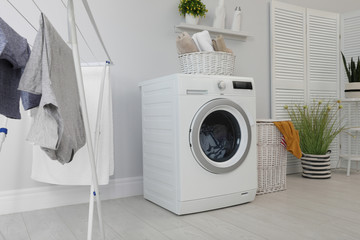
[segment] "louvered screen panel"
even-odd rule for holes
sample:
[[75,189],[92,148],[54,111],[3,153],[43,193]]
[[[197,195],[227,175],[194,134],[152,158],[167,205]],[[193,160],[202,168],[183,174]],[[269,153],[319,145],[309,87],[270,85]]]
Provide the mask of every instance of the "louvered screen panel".
[[[352,56],[356,62],[359,55],[360,57],[360,11],[356,11],[358,12],[354,12],[347,14],[341,14],[341,49],[344,54],[348,63]],[[348,82],[348,81],[343,64],[341,60],[341,96],[344,97],[344,91],[345,87],[344,84]]]
[[338,100],[338,91],[336,90],[331,90],[333,91],[327,90],[329,91],[319,90],[310,90],[309,96],[310,100],[309,98],[310,101],[317,100],[325,100],[323,101],[330,100]]
[[307,62],[308,70],[307,72],[308,88],[311,93],[314,90],[320,90],[325,93],[328,92],[337,92],[334,97],[338,97],[339,81],[338,82],[339,75],[338,71],[339,55],[339,18],[338,14],[308,9],[307,14]]
[[311,9],[307,9],[307,76],[309,96],[309,100],[316,98],[339,98],[339,83],[338,79],[339,75],[339,16],[338,14],[315,10]]
[[[325,101],[333,99],[334,101],[338,100],[340,96],[339,89],[340,85],[339,80],[339,14],[315,10],[311,9],[307,9],[307,65],[308,97],[308,102],[310,103],[315,100],[317,101],[321,99]],[[331,160],[334,164],[338,161],[339,155],[339,139],[338,137],[330,144],[331,156]],[[332,111],[336,111],[336,109],[332,109]]]
[[271,9],[271,31],[272,35],[271,39],[272,75],[272,118],[277,119],[287,119],[289,118],[283,106],[293,103],[303,102],[305,95],[304,91],[305,87],[305,49],[305,10],[306,9],[279,2],[273,1]]
[[286,105],[291,105],[298,104],[303,105],[304,103],[304,90],[283,89],[276,89],[276,97],[277,95],[275,102],[277,119],[282,120],[290,119],[289,118],[288,114],[284,107]]
[[[271,12],[271,36],[272,92],[271,114],[273,119],[290,119],[284,107],[285,105],[298,104],[304,104],[305,97],[306,81],[305,83],[306,72],[305,59],[306,55],[305,20],[306,22],[305,8],[298,7],[280,2],[272,1]],[[292,154],[288,154],[287,169],[288,174],[301,171],[300,163],[299,159],[296,159]]]

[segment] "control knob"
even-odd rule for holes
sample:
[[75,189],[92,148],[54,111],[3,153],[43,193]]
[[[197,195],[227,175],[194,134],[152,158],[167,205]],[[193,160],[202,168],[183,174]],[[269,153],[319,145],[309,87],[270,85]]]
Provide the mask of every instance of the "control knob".
[[225,90],[226,88],[226,83],[223,81],[219,81],[218,84],[218,88],[221,90]]

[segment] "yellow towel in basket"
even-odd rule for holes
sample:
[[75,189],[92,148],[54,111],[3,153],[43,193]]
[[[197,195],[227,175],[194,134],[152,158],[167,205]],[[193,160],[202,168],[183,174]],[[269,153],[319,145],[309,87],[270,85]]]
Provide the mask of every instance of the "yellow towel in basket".
[[280,121],[278,122],[274,122],[274,124],[283,135],[285,139],[287,147],[286,149],[291,153],[297,158],[301,158],[302,154],[300,147],[300,140],[298,130],[295,129],[293,123],[290,121]]

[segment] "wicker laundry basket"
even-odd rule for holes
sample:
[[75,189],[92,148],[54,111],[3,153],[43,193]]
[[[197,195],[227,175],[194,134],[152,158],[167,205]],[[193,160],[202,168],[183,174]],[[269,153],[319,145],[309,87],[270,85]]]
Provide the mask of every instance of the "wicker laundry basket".
[[283,136],[273,123],[272,120],[266,120],[261,121],[257,121],[257,140],[258,162],[258,187],[257,194],[262,194],[274,192],[284,190],[286,189],[286,176],[287,156],[287,152],[285,148],[281,143]]
[[196,52],[192,53],[182,54],[178,56],[181,70],[182,73],[189,74],[196,74],[217,75],[233,75],[234,71],[235,61],[235,55],[230,53],[223,52],[217,51],[212,52]]

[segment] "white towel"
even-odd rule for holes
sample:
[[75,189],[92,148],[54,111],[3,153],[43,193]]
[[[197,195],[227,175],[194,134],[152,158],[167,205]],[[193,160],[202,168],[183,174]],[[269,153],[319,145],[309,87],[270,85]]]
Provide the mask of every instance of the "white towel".
[[196,45],[200,51],[206,51],[210,52],[214,51],[212,44],[212,41],[210,35],[208,31],[204,30],[204,31],[193,34],[192,38],[193,38]]
[[[91,185],[91,172],[88,154],[87,145],[86,145],[76,153],[73,160],[69,163],[64,165],[50,159],[47,156],[38,146],[34,146],[33,151],[33,157],[32,172],[31,176],[34,180],[53,184],[68,185]],[[99,150],[97,160],[97,170],[98,180],[100,185],[108,184],[110,176],[114,174],[114,156],[113,133],[112,103],[111,90],[108,74],[105,81],[103,100],[103,108],[101,116],[100,125]],[[95,124],[96,120],[98,100],[101,80],[104,76],[104,67],[82,67],[85,92],[88,110],[92,139],[94,141]]]

